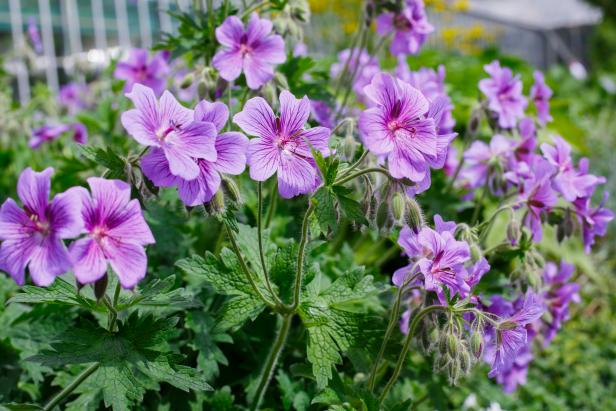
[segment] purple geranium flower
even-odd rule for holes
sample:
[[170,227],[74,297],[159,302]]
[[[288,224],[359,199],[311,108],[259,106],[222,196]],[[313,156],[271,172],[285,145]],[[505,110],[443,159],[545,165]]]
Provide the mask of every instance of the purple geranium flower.
[[73,263],[73,271],[80,284],[94,283],[106,274],[108,262],[119,279],[120,284],[127,289],[133,288],[146,275],[147,261],[144,246],[156,242],[143,216],[139,201],[130,199],[130,186],[119,180],[109,180],[94,177],[88,179],[91,194],[81,188],[82,207],[81,212],[86,236],[72,243],[69,250]]
[[442,135],[437,134],[435,119],[429,116],[430,105],[427,99],[416,89],[407,83],[394,78],[388,74],[383,73],[375,76],[371,84],[365,88],[365,92],[372,99],[376,106],[363,111],[359,120],[359,126],[362,140],[367,149],[377,155],[386,157],[388,161],[388,167],[391,175],[397,179],[407,178],[414,182],[422,182],[430,171],[430,167],[439,168],[443,166],[449,144],[451,140],[451,135]]
[[527,104],[526,98],[522,95],[522,82],[518,75],[514,76],[510,68],[501,68],[499,61],[494,61],[484,67],[485,71],[492,77],[480,80],[479,85],[480,90],[485,94],[488,99],[488,107],[498,116],[498,125],[502,128],[512,128],[516,126],[517,120],[522,118]]
[[550,211],[551,207],[555,205],[557,201],[557,196],[552,188],[551,183],[554,173],[554,167],[541,157],[536,157],[530,169],[532,173],[531,177],[527,180],[523,181],[519,198],[520,205],[523,204],[527,206],[527,211],[524,223],[531,231],[535,242],[541,241],[542,236],[541,215]]
[[17,193],[23,204],[21,209],[11,197],[5,201],[0,210],[0,240],[3,240],[0,250],[0,268],[8,273],[21,286],[25,281],[25,270],[27,266],[34,283],[40,286],[50,286],[56,277],[70,270],[71,261],[63,240],[76,237],[81,232],[81,220],[79,216],[80,204],[78,192],[72,189],[57,195],[50,201],[50,179],[53,172],[53,168],[48,168],[41,172],[34,172],[31,168],[27,168],[20,175],[17,186]]
[[200,170],[194,159],[203,159],[211,162],[216,161],[217,157],[215,146],[217,132],[215,127],[211,122],[197,121],[193,120],[193,111],[182,106],[169,92],[165,91],[158,103],[152,89],[136,83],[132,92],[126,95],[133,101],[136,108],[123,113],[121,117],[122,124],[131,136],[141,144],[161,150],[168,162],[172,174],[187,180],[193,180],[199,176]]
[[338,62],[331,65],[330,72],[331,78],[338,78],[343,72],[345,66],[348,62],[348,69],[349,74],[356,70],[355,76],[353,82],[352,88],[357,97],[359,102],[364,103],[368,103],[369,99],[364,92],[364,88],[371,83],[374,76],[381,72],[378,59],[372,56],[364,49],[345,49],[338,53]]
[[[171,173],[168,162],[162,150],[157,148],[152,149],[141,161],[141,166],[144,173],[156,185],[162,187],[177,186],[180,198],[187,206],[196,206],[210,201],[213,196],[219,189],[221,182],[221,173],[236,175],[240,174],[244,171],[246,163],[246,151],[249,140],[240,132],[226,132],[217,135],[215,142],[215,147],[217,155],[215,161],[210,161],[203,159],[194,159],[199,168],[199,176],[192,180],[186,180]],[[194,113],[195,121],[210,122],[215,126],[218,133],[222,131],[227,121],[229,113],[227,106],[221,102],[212,103],[202,100],[197,106]]]
[[591,208],[590,197],[577,199],[574,204],[579,221],[582,227],[582,234],[585,252],[590,253],[592,245],[595,243],[595,238],[604,236],[607,231],[607,225],[614,217],[614,213],[610,210],[604,207],[609,195],[606,191],[601,202],[596,208]]
[[144,49],[131,49],[127,58],[118,63],[114,72],[114,76],[119,79],[126,80],[124,89],[127,93],[134,89],[134,84],[141,84],[152,89],[157,96],[161,94],[165,87],[166,79],[170,71],[166,56],[163,52],[155,54],[149,61],[148,56],[148,51]]
[[472,189],[483,187],[487,184],[493,193],[498,194],[503,193],[503,179],[501,178],[508,164],[511,160],[511,156],[513,152],[514,145],[513,141],[501,135],[494,135],[489,144],[489,145],[481,141],[476,141],[463,153],[464,161],[464,165],[460,173],[460,178],[464,187]]
[[69,125],[64,124],[54,125],[50,125],[46,124],[41,127],[37,128],[32,131],[32,135],[29,141],[29,146],[33,149],[38,149],[43,143],[53,141],[57,139],[61,135],[67,132],[71,129]]
[[491,370],[488,376],[493,377],[501,373],[510,369],[513,362],[521,350],[528,343],[526,325],[531,323],[541,317],[545,310],[545,308],[538,296],[529,291],[524,298],[521,308],[512,315],[501,321],[495,326],[494,357]]
[[425,42],[428,35],[434,31],[433,27],[428,21],[423,0],[406,0],[401,4],[401,9],[395,12],[385,12],[376,17],[377,31],[381,36],[385,36],[393,32],[394,36],[390,48],[390,52],[394,55],[401,55],[414,54],[418,53],[421,47]]
[[580,299],[578,292],[580,288],[579,284],[569,281],[576,267],[561,260],[560,269],[554,262],[548,262],[545,266],[543,277],[544,283],[550,287],[543,293],[543,298],[546,303],[550,316],[550,320],[544,332],[545,341],[545,345],[547,345],[552,341],[563,322],[569,319],[569,306],[570,302],[579,303]]
[[59,91],[58,98],[60,105],[66,108],[69,115],[75,115],[80,111],[88,107],[87,98],[88,100],[89,89],[86,85],[78,83],[69,83],[62,86]]
[[584,171],[576,170],[571,157],[571,147],[565,140],[557,136],[553,138],[555,146],[545,143],[541,145],[541,149],[545,158],[557,169],[557,173],[553,180],[553,187],[568,201],[573,201],[577,198],[590,196],[597,185],[605,182],[604,178],[588,174]]
[[539,71],[535,71],[533,76],[535,81],[530,90],[530,97],[533,101],[537,110],[537,117],[540,124],[544,125],[553,120],[550,114],[550,105],[549,101],[553,93],[550,87],[545,82],[543,73]]
[[37,18],[32,16],[28,20],[28,24],[27,28],[28,38],[36,54],[42,54],[44,50],[43,49],[43,45],[38,26]]
[[239,77],[242,71],[245,73],[247,86],[252,89],[257,89],[273,78],[275,65],[283,63],[286,59],[283,39],[280,35],[272,34],[272,22],[266,19],[260,19],[257,13],[253,13],[245,29],[241,20],[235,16],[229,16],[216,31],[216,38],[223,48],[217,52],[213,59],[213,65],[220,73],[221,77],[228,81],[232,81]]
[[325,156],[329,155],[328,140],[331,132],[329,128],[322,127],[304,128],[310,114],[310,100],[305,96],[301,99],[297,99],[287,90],[281,92],[279,99],[280,103],[280,116],[275,116],[271,108],[263,98],[256,97],[249,100],[242,111],[234,116],[233,121],[248,134],[259,137],[251,140],[248,149],[248,162],[251,178],[257,181],[264,181],[277,172],[279,193],[284,199],[311,192],[321,183],[317,167],[312,156],[311,148],[319,151]]

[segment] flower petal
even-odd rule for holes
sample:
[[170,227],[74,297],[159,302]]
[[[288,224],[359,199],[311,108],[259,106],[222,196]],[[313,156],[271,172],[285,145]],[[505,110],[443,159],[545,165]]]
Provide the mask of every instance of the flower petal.
[[291,198],[298,195],[310,192],[316,188],[317,180],[317,173],[314,166],[305,159],[283,151],[280,156],[280,166],[278,172],[279,193],[284,198]]
[[280,120],[281,128],[280,133],[285,136],[290,136],[303,128],[309,117],[310,113],[310,100],[305,96],[300,99],[296,99],[289,91],[283,90],[280,94]]
[[215,145],[217,153],[217,159],[215,163],[215,168],[220,172],[235,175],[241,174],[244,170],[246,166],[246,153],[249,142],[247,137],[241,133],[237,132],[228,132],[219,135],[216,139]]
[[13,199],[8,198],[3,204],[0,210],[0,240],[17,240],[29,237],[32,233],[34,228],[32,222],[24,211],[17,204]]
[[218,102],[214,102],[214,103],[203,100],[196,105],[194,113],[194,120],[201,122],[210,122],[215,125],[217,132],[220,132],[224,127],[227,121],[229,114],[228,107],[224,103]]
[[359,127],[361,134],[361,138],[363,143],[368,150],[377,155],[382,154],[386,154],[392,151],[394,147],[393,137],[387,128],[385,122],[385,116],[382,109],[374,107],[366,110],[361,113],[359,120]]
[[29,261],[36,247],[36,244],[38,240],[37,236],[34,235],[16,240],[5,240],[0,246],[0,269],[7,272],[19,286],[25,284],[25,268]]
[[41,172],[35,172],[29,167],[20,174],[17,186],[17,191],[18,195],[25,207],[33,213],[37,214],[41,219],[45,217],[46,210],[49,200],[51,180],[51,176],[53,173],[53,168],[48,168]]
[[235,50],[220,50],[214,56],[212,64],[219,72],[222,78],[228,81],[232,81],[236,79],[240,76],[242,70],[244,59],[241,53]]
[[247,151],[248,163],[250,170],[250,176],[253,180],[260,181],[265,181],[275,173],[280,166],[281,158],[280,152],[272,142],[265,138],[251,139]]
[[215,141],[217,133],[214,124],[209,122],[192,122],[178,131],[169,134],[166,140],[165,151],[170,146],[188,156],[200,159],[204,159],[210,161],[215,161],[217,157],[215,146]]
[[83,238],[72,243],[69,248],[70,257],[73,263],[73,272],[79,283],[84,284],[88,284],[93,283],[103,277],[107,269],[107,262],[103,251],[97,242],[90,238]]
[[82,187],[73,187],[65,192],[55,196],[51,203],[49,210],[50,227],[56,236],[61,239],[75,238],[83,231],[83,222],[81,218],[81,210],[84,198],[87,198],[87,191]]
[[244,27],[242,21],[238,17],[234,16],[228,16],[222,24],[222,25],[215,29],[215,34],[218,42],[227,47],[233,47],[239,44],[244,33]]
[[266,137],[274,139],[276,135],[276,118],[269,104],[261,96],[249,99],[244,106],[244,109],[233,117],[233,122],[236,124],[247,134],[259,137]]
[[127,289],[131,289],[135,287],[139,281],[145,277],[147,269],[147,258],[143,247],[135,244],[125,243],[118,241],[109,241],[106,245],[106,250],[111,266],[116,273],[123,288]]
[[163,150],[156,148],[151,148],[146,155],[141,158],[141,168],[146,177],[147,177],[158,187],[170,187],[175,185],[177,181],[177,177],[171,174],[168,161]]
[[187,180],[194,180],[199,174],[199,169],[195,159],[186,154],[175,146],[166,146],[164,152],[165,156],[169,164],[169,167],[172,174]]
[[151,231],[144,218],[139,201],[135,199],[130,201],[126,207],[122,211],[121,216],[116,217],[117,221],[112,228],[107,231],[107,235],[118,241],[144,245],[149,244],[153,244],[155,241]]
[[35,248],[28,266],[31,278],[36,285],[44,287],[51,285],[54,281],[55,277],[65,273],[71,269],[71,260],[68,252],[62,240],[54,236],[48,236]]

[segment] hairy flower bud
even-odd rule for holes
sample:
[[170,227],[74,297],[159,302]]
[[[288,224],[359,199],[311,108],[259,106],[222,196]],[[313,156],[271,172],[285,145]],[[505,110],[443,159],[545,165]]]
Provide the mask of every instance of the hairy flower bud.
[[238,203],[242,203],[242,199],[241,192],[236,182],[232,179],[228,177],[224,176],[222,180],[222,183],[225,190],[229,195],[232,201]]
[[447,351],[449,355],[453,358],[456,358],[458,354],[459,350],[458,338],[457,338],[455,334],[452,333],[447,335]]
[[180,88],[183,89],[187,89],[193,85],[194,79],[194,73],[190,72],[184,76],[180,84]]
[[94,294],[98,302],[99,301],[105,296],[105,295],[108,285],[108,276],[109,275],[105,274],[101,278],[94,283]]
[[471,334],[470,340],[470,344],[473,355],[478,359],[481,358],[483,351],[483,337],[481,333],[477,330]]
[[389,207],[386,201],[382,201],[377,208],[375,222],[378,229],[386,229],[389,218]]
[[406,196],[406,224],[416,233],[420,231],[425,224],[423,212],[420,206],[415,199]]
[[510,244],[514,246],[518,244],[519,238],[521,234],[521,230],[519,222],[515,218],[511,220],[507,226],[506,234],[507,236],[507,240],[508,240]]
[[397,191],[392,198],[392,214],[395,220],[399,221],[403,219],[405,215],[405,195]]

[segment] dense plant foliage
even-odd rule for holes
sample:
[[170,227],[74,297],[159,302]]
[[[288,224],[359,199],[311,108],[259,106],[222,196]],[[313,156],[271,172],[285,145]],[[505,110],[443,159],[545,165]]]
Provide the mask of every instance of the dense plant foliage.
[[[606,232],[613,213],[606,207],[605,178],[594,174],[589,159],[576,154],[588,152],[583,125],[576,125],[566,91],[552,90],[542,73],[488,51],[482,57],[451,59],[437,52],[418,53],[433,30],[421,0],[368,3],[349,45],[334,61],[309,58],[301,33],[311,14],[303,1],[260,3],[237,10],[228,3],[177,15],[180,34],[167,36],[155,51],[135,49],[87,83],[66,84],[57,98],[40,86],[28,106],[17,106],[6,92],[1,97],[3,124],[0,155],[6,167],[0,179],[0,268],[9,275],[0,279],[0,398],[7,409],[160,409],[311,409],[404,410],[412,407],[477,409],[496,399],[505,406],[520,398],[528,409],[613,406],[610,395],[580,398],[570,355],[609,361],[586,361],[584,386],[608,393],[613,389],[613,347],[576,340],[576,334],[600,332],[615,303],[604,294],[612,285],[595,263],[601,256],[588,257]],[[559,376],[544,387],[523,384],[545,371]],[[566,327],[573,309],[577,317],[599,312],[595,319]],[[585,290],[598,296],[593,304],[584,303]],[[566,351],[552,348],[566,334]],[[553,389],[568,390],[562,397],[548,395]]]

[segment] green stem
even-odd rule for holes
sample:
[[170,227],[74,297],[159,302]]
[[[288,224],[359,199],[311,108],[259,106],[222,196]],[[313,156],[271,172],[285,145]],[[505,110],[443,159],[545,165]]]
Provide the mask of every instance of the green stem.
[[268,4],[269,4],[269,0],[265,0],[260,2],[255,5],[250,7],[243,12],[242,17],[243,18],[245,18],[249,16],[253,11],[257,11],[260,8]]
[[100,364],[98,363],[94,363],[82,372],[66,387],[55,396],[47,403],[43,407],[43,411],[49,411],[53,409],[60,404],[82,383],[99,368]]
[[373,168],[368,168],[360,170],[354,173],[341,178],[334,182],[335,185],[340,185],[345,183],[355,178],[369,173],[376,172],[384,174],[389,180],[391,177],[388,172],[384,169],[379,167],[371,167]]
[[261,375],[260,381],[255,394],[252,405],[251,410],[256,410],[258,409],[269,384],[279,358],[285,345],[291,325],[293,314],[289,313],[282,317],[282,322],[273,346],[269,354]]
[[393,386],[396,382],[404,365],[415,331],[420,321],[428,314],[436,310],[449,308],[447,306],[437,305],[432,305],[421,310],[413,319],[410,326],[409,331],[405,339],[404,345],[395,367],[394,372],[382,392],[379,398],[379,402],[382,403]]
[[245,275],[251,286],[255,292],[262,300],[267,306],[273,309],[277,306],[269,301],[266,297],[261,291],[257,285],[242,255],[232,230],[226,222],[225,227],[230,241],[233,249],[237,257],[241,267]]
[[258,202],[257,219],[258,243],[260,261],[267,289],[273,298],[276,305],[283,305],[275,292],[274,294],[273,288],[270,281],[267,268],[263,246],[262,223],[263,196],[262,193],[262,182],[259,181],[257,185]]
[[[353,88],[353,82],[356,77],[358,72],[360,72],[362,64],[358,59],[353,70],[344,94],[342,102],[335,114],[334,117],[337,120],[344,111],[345,107],[346,109],[347,102]],[[361,36],[359,51],[359,54],[365,46],[368,36],[368,30],[363,30]]]
[[293,297],[293,301],[290,307],[291,312],[295,312],[299,306],[300,302],[300,297],[301,287],[303,280],[303,269],[305,253],[305,249],[308,241],[308,232],[309,218],[314,210],[314,205],[310,199],[310,204],[304,216],[301,232],[301,238],[299,248],[297,261],[296,278]]
[[270,224],[276,209],[278,196],[276,195],[277,189],[277,179],[272,179],[273,182],[271,187],[270,200],[266,217],[265,224],[265,228],[268,228]]
[[368,150],[365,150],[357,161],[350,166],[349,168],[345,170],[341,173],[340,178],[341,178],[347,175],[359,166],[364,161],[368,154]]
[[[346,60],[342,70],[338,78],[334,93],[334,100],[338,97],[341,87],[347,74],[350,63],[355,53],[357,43],[362,35],[363,31],[365,30],[365,26],[362,22],[364,17],[362,12],[360,23],[358,31],[357,30],[349,48],[349,54]],[[361,54],[361,49],[357,51]]]

